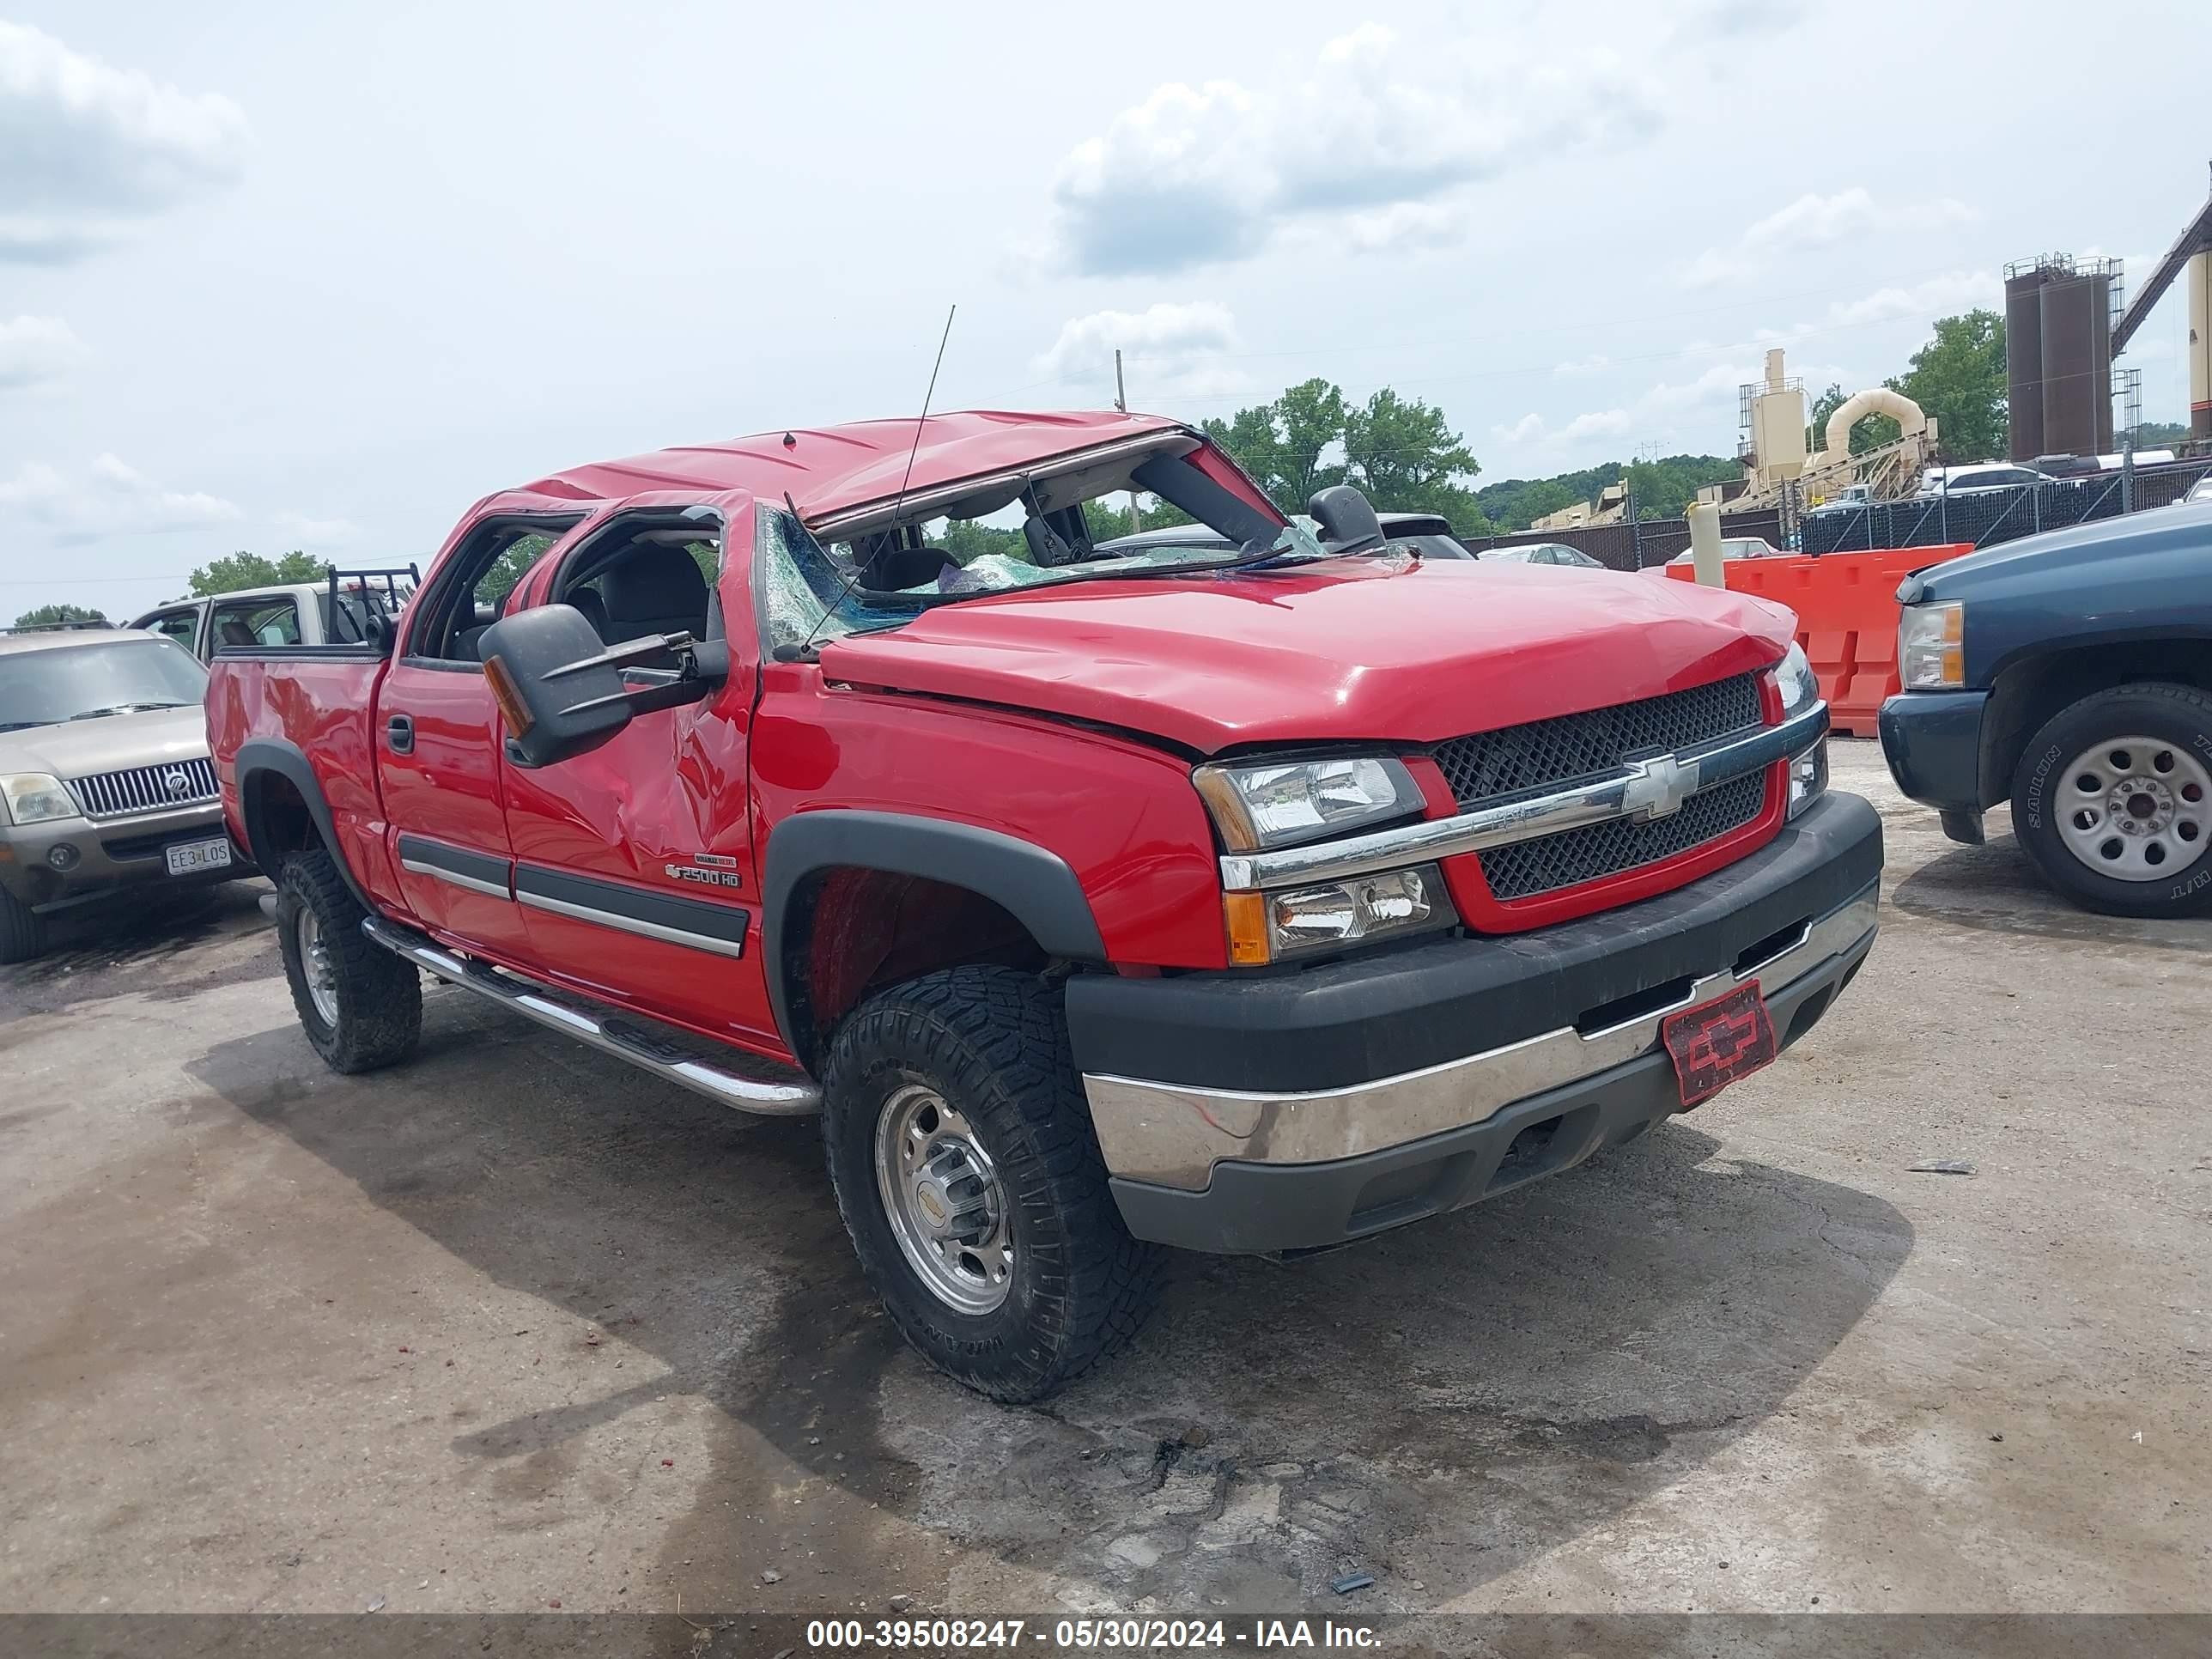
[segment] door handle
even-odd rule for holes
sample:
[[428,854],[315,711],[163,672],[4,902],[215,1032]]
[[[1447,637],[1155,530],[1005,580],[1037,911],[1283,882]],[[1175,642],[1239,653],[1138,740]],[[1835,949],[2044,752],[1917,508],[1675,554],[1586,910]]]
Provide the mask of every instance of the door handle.
[[415,739],[414,726],[410,717],[404,714],[394,714],[388,719],[386,730],[388,744],[392,752],[402,755],[413,753]]

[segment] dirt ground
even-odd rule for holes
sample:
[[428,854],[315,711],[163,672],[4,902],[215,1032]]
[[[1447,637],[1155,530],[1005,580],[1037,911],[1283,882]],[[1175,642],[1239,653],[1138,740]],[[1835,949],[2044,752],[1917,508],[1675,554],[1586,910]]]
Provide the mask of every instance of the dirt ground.
[[[2033,883],[1996,812],[1987,848],[1959,849],[1890,787],[1874,744],[1840,740],[1836,777],[1880,804],[1890,833],[1883,938],[1838,1010],[1771,1070],[1583,1169],[1361,1248],[1292,1263],[1186,1258],[1134,1352],[1042,1410],[1001,1409],[945,1382],[901,1348],[860,1280],[827,1190],[812,1124],[747,1120],[438,988],[416,1062],[361,1080],[326,1073],[298,1034],[255,883],[177,909],[142,907],[0,983],[0,1611],[673,1610],[878,1613],[902,1594],[919,1610],[1347,1609],[1327,1581],[1348,1568],[1374,1574],[1358,1611],[2203,1610],[2212,1606],[2212,928],[2106,921],[2067,910]],[[1939,1158],[1970,1161],[1972,1176],[1911,1172]]]

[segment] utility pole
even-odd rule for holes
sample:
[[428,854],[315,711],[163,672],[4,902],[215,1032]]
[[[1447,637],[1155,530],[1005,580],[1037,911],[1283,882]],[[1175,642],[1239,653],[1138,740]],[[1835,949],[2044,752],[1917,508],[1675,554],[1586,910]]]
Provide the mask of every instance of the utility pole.
[[[1121,350],[1116,347],[1115,353],[1116,387],[1115,408],[1125,415],[1127,410],[1123,371]],[[1129,493],[1130,533],[1133,535],[1142,529],[1139,514],[1138,491],[1133,487]]]

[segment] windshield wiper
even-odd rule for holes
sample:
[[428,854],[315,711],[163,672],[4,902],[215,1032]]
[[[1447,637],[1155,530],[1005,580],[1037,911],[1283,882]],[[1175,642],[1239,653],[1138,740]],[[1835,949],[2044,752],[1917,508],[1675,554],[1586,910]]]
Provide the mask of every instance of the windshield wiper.
[[72,721],[139,712],[159,710],[188,706],[185,702],[176,701],[153,701],[125,702],[82,711],[70,717]]

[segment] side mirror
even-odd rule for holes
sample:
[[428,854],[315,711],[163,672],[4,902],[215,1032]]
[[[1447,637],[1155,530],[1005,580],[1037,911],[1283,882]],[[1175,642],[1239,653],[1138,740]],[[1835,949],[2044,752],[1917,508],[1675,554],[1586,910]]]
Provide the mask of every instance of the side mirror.
[[1383,532],[1374,508],[1362,492],[1351,485],[1336,485],[1314,493],[1308,504],[1308,514],[1316,521],[1323,547],[1332,552],[1354,551],[1382,540]]
[[[696,644],[688,634],[647,635],[608,647],[580,611],[567,605],[548,605],[521,611],[491,625],[482,636],[479,650],[487,678],[507,726],[510,755],[519,764],[532,769],[555,764],[589,751],[611,739],[638,714],[702,700],[728,673],[728,650],[725,643]],[[631,684],[629,672],[650,679],[645,685]]]

